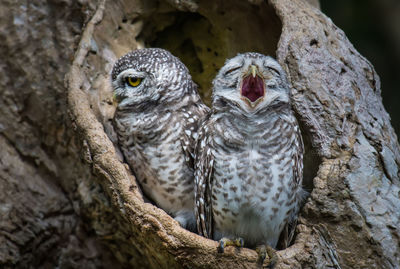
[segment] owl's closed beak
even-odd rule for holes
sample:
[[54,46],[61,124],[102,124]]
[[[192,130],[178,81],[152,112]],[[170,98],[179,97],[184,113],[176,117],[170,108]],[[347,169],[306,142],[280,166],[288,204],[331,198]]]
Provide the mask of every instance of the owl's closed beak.
[[126,96],[119,94],[118,94],[114,92],[112,98],[112,102],[114,107],[117,107],[126,97]]
[[263,98],[265,94],[265,91],[264,80],[261,76],[258,71],[257,66],[253,65],[252,64],[249,68],[249,72],[247,74],[243,79],[241,87],[241,94],[244,99],[250,106],[254,108]]
[[112,103],[114,107],[117,107],[118,103],[117,98],[115,92],[112,97]]

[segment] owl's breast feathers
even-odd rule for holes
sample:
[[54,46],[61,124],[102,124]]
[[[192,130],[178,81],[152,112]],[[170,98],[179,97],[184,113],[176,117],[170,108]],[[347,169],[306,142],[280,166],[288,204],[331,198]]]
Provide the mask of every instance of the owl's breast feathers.
[[119,142],[127,162],[132,168],[145,193],[162,208],[171,214],[183,209],[193,210],[193,148],[197,137],[198,121],[207,111],[207,107],[200,103],[195,102],[199,100],[197,96],[186,96],[180,103],[173,107],[161,106],[154,107],[152,110],[140,111],[134,109],[131,111],[126,109],[118,111],[114,119],[119,137]]
[[211,185],[209,196],[202,199],[208,200],[212,209],[212,216],[215,230],[214,239],[219,239],[219,237],[236,235],[245,238],[245,242],[250,245],[268,242],[271,246],[275,246],[283,227],[290,221],[297,204],[300,179],[297,178],[301,172],[293,168],[297,163],[302,161],[299,156],[299,148],[302,143],[296,120],[290,110],[290,106],[276,110],[269,110],[253,119],[251,123],[232,114],[211,116],[208,124],[206,137],[210,136],[209,147],[213,161]]

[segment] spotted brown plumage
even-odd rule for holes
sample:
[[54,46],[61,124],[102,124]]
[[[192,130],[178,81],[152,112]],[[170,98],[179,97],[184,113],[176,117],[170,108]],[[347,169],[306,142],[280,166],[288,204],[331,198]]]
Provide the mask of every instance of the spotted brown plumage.
[[211,111],[203,120],[199,129],[199,137],[196,148],[195,175],[196,216],[199,234],[218,240],[225,238],[243,238],[245,246],[254,247],[260,245],[276,246],[281,233],[284,229],[286,245],[293,233],[287,229],[294,226],[303,195],[302,184],[303,156],[303,144],[298,123],[292,111],[289,96],[289,86],[285,73],[281,67],[273,58],[256,53],[244,53],[226,61],[213,82],[213,99]]
[[115,64],[111,75],[114,92],[114,96],[118,103],[113,123],[118,135],[119,143],[126,161],[134,172],[145,194],[150,198],[160,207],[173,216],[182,226],[192,230],[195,229],[194,206],[194,185],[193,156],[195,141],[197,137],[198,121],[209,110],[202,102],[197,92],[197,88],[184,64],[170,53],[162,49],[154,48],[147,48],[133,51],[120,58]]

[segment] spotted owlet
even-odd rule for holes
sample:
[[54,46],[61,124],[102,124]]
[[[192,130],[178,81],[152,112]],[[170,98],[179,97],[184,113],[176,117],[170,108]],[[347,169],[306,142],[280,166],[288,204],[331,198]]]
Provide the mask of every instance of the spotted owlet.
[[114,118],[114,126],[118,135],[119,144],[127,162],[135,174],[142,188],[143,192],[159,206],[174,217],[182,226],[191,230],[195,229],[196,223],[194,215],[194,176],[193,161],[195,141],[197,137],[198,121],[208,110],[199,97],[196,84],[192,80],[188,70],[182,62],[166,50],[155,48],[148,48],[133,51],[120,58],[115,64],[112,71],[112,83],[114,91],[114,97],[118,104]]
[[245,53],[228,60],[219,72],[213,82],[212,111],[205,117],[201,124],[196,152],[195,168],[196,214],[199,233],[215,240],[221,240],[219,246],[220,252],[228,244],[253,247],[261,245],[275,248],[282,231],[295,221],[302,194],[303,144],[298,124],[292,111],[289,96],[289,87],[284,70],[273,58],[256,53]]

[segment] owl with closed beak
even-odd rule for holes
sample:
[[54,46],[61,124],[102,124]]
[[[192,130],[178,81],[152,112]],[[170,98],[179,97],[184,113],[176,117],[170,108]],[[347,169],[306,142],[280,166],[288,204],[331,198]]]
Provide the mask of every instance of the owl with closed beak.
[[225,65],[221,68],[213,82],[212,109],[202,122],[199,131],[195,163],[196,215],[199,234],[220,241],[218,249],[221,253],[227,245],[258,247],[262,261],[267,254],[273,256],[273,251],[282,232],[284,242],[289,242],[293,234],[293,228],[303,195],[302,184],[303,156],[303,144],[299,126],[292,110],[289,95],[289,85],[284,71],[275,59],[258,53],[244,53],[226,61]]
[[114,93],[114,98],[117,103],[113,124],[118,136],[119,144],[125,159],[133,171],[145,194],[158,206],[174,217],[182,226],[190,230],[195,230],[196,224],[194,213],[194,175],[193,162],[195,141],[197,137],[198,122],[206,113],[208,109],[202,102],[198,94],[197,87],[193,81],[185,65],[176,57],[164,49],[154,48],[146,48],[133,51],[120,58],[114,65],[111,76]]

